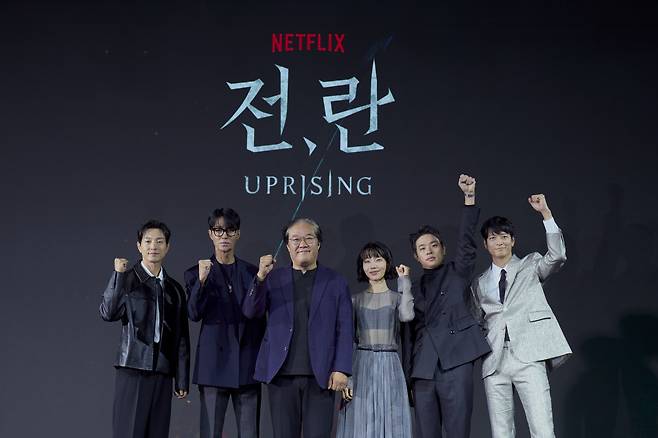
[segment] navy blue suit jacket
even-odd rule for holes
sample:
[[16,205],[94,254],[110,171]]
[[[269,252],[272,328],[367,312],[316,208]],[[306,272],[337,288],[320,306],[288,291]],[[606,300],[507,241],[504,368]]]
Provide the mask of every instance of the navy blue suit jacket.
[[199,385],[234,388],[245,385],[258,383],[253,377],[256,359],[265,328],[265,318],[247,319],[241,312],[242,302],[257,273],[257,267],[236,257],[236,273],[232,291],[228,289],[226,280],[216,258],[212,256],[213,265],[203,287],[198,280],[198,265],[189,268],[184,275],[188,300],[188,316],[193,321],[202,321],[198,342],[192,382]]
[[[323,266],[318,265],[309,309],[308,332],[310,363],[316,380],[320,387],[327,388],[330,374],[336,370],[350,376],[352,367],[353,330],[351,297],[347,283],[344,278],[334,271]],[[243,313],[248,317],[261,317],[267,312],[268,316],[266,334],[262,341],[255,369],[255,379],[268,383],[276,376],[286,359],[292,337],[294,317],[294,291],[292,267],[274,269],[262,283],[256,280],[243,302]]]
[[436,270],[436,276],[433,282],[428,285],[427,296],[424,295],[420,286],[422,279],[413,283],[412,290],[415,302],[415,319],[406,325],[402,338],[403,364],[408,377],[422,379],[432,379],[438,364],[445,370],[473,361],[491,351],[484,332],[471,311],[472,307],[470,288],[471,275],[475,264],[476,252],[475,229],[479,216],[479,208],[474,206],[464,206],[462,212],[455,260],[444,264]]

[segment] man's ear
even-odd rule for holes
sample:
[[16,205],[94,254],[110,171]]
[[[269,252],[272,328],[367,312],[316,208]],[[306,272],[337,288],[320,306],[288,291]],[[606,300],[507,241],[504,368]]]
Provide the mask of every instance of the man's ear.
[[515,239],[513,236],[511,239],[511,247],[513,248],[515,244]]

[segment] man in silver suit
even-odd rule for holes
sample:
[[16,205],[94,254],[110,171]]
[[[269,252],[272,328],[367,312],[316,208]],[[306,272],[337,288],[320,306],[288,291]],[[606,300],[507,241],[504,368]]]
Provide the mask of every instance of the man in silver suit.
[[547,278],[562,267],[566,260],[566,250],[562,233],[554,219],[543,194],[535,194],[528,198],[531,207],[543,216],[548,250],[545,256],[535,252],[521,258],[513,254],[515,240],[513,224],[506,218],[496,216],[485,221],[481,229],[484,245],[493,260],[491,266],[474,280],[472,287],[477,312],[483,318],[488,340],[492,350],[484,359],[482,370],[493,438],[511,438],[515,437],[513,393],[515,387],[521,401],[528,421],[530,433],[533,438],[554,438],[554,432],[550,391],[547,371],[563,363],[572,352],[547,301],[542,285]]

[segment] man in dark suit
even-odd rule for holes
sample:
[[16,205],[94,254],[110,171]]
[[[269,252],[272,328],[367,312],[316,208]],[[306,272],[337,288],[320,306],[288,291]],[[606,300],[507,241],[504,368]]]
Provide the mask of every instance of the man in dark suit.
[[202,322],[196,353],[193,381],[199,387],[201,407],[200,412],[200,438],[221,438],[226,410],[230,398],[234,408],[239,438],[258,438],[261,392],[260,383],[253,378],[256,359],[265,328],[265,318],[246,319],[241,312],[242,302],[258,271],[257,267],[236,257],[235,248],[240,236],[240,216],[232,209],[215,209],[208,218],[208,235],[214,246],[214,254],[208,259],[201,260],[185,272],[185,280],[188,297],[188,312],[190,320]]
[[99,311],[103,321],[121,321],[122,329],[117,358],[115,362],[116,374],[113,410],[113,438],[168,438],[170,420],[172,392],[179,398],[185,398],[188,392],[189,380],[189,336],[186,309],[185,294],[180,284],[167,274],[162,265],[169,248],[170,230],[164,223],[152,220],[145,223],[137,232],[137,248],[143,259],[129,269],[127,258],[114,259],[114,271],[104,292]]
[[261,317],[268,312],[267,330],[262,342],[256,365],[255,379],[267,383],[273,428],[275,438],[299,438],[302,429],[305,437],[330,438],[335,404],[335,391],[341,391],[346,387],[352,364],[353,330],[351,296],[345,279],[334,271],[318,264],[317,259],[322,237],[320,226],[312,219],[296,219],[283,229],[283,235],[293,266],[273,270],[274,260],[271,254],[261,257],[256,282],[243,302],[243,313],[249,317]]
[[412,381],[417,433],[420,438],[430,438],[441,437],[443,427],[447,438],[467,438],[470,433],[470,423],[473,401],[473,371],[474,361],[490,351],[484,333],[471,312],[469,285],[475,261],[476,249],[474,234],[480,211],[475,205],[475,179],[466,175],[460,175],[458,184],[465,196],[455,261],[444,263],[446,249],[438,231],[430,226],[425,226],[409,236],[414,256],[425,272],[412,290],[415,298],[415,318],[410,324],[403,351],[406,367]]

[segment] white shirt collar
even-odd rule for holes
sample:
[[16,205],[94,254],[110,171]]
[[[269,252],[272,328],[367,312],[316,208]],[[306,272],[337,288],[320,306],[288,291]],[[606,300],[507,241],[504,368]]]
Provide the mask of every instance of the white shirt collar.
[[163,281],[163,270],[162,266],[159,273],[157,276],[151,273],[151,272],[145,264],[143,260],[141,262],[142,269],[143,268],[148,275],[152,277],[157,277],[162,283]]
[[509,265],[509,261],[504,267],[500,267],[493,263],[491,265],[492,273],[498,277],[500,276],[500,273],[504,268],[507,272],[507,266]]

